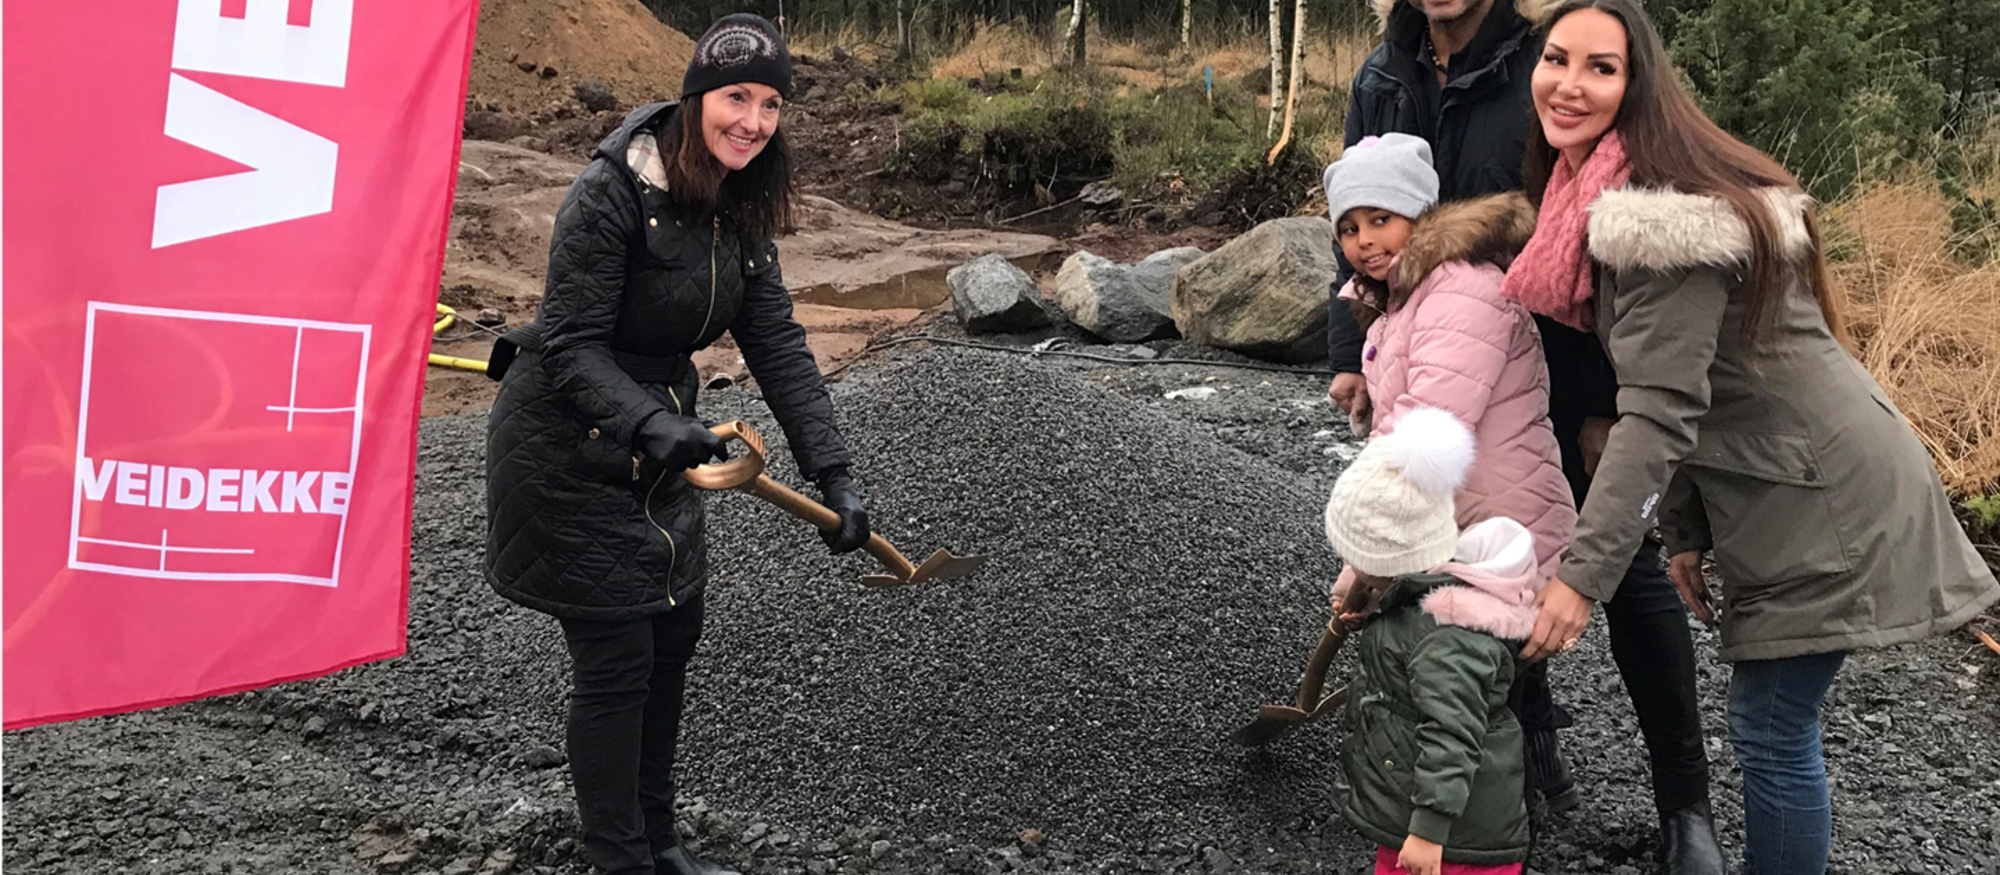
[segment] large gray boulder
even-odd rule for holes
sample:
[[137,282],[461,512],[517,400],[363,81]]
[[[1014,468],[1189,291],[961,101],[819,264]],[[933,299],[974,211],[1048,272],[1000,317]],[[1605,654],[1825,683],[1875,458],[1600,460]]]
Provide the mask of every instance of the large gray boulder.
[[1203,257],[1206,253],[1199,248],[1189,246],[1160,251],[1131,266],[1130,271],[1139,282],[1150,289],[1157,289],[1162,299],[1170,300],[1172,280],[1181,268]]
[[1264,359],[1292,363],[1317,360],[1326,356],[1325,334],[1328,323],[1328,290],[1338,268],[1332,253],[1333,225],[1324,217],[1297,217],[1268,221],[1179,270],[1171,287],[1171,313],[1181,333],[1190,340]]
[[1120,265],[1088,252],[1076,252],[1063,265],[1056,278],[1056,302],[1074,323],[1095,335],[1111,342],[1132,343],[1174,334],[1174,325],[1169,304],[1172,279],[1177,269],[1203,256],[1199,249],[1186,247],[1157,253],[1134,265]]
[[988,254],[948,271],[946,281],[951,293],[954,313],[970,334],[1022,331],[1048,326],[1051,321],[1038,286],[1026,273],[999,254]]

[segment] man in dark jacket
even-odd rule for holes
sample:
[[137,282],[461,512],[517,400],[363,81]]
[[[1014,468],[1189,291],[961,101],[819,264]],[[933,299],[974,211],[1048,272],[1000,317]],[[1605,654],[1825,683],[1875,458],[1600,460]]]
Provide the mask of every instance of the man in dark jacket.
[[[1541,38],[1532,21],[1555,5],[1554,0],[1371,0],[1384,28],[1382,40],[1352,81],[1344,144],[1392,132],[1420,136],[1432,144],[1443,202],[1521,189],[1525,145],[1532,118],[1531,78],[1540,56]],[[1663,859],[1670,874],[1723,872],[1708,806],[1708,769],[1695,694],[1692,643],[1681,602],[1665,573],[1658,543],[1649,540],[1636,555],[1618,595],[1605,604],[1615,659],[1633,701],[1649,751],[1656,804],[1661,812]],[[1581,505],[1616,406],[1616,379],[1596,338],[1537,316],[1550,373],[1550,414],[1575,499]],[[1555,730],[1571,720],[1552,699],[1543,662],[1522,673],[1521,710],[1531,781],[1558,811],[1577,805],[1578,793],[1557,748]],[[1359,419],[1369,406],[1361,373],[1363,334],[1338,293],[1354,272],[1343,260],[1330,293],[1329,354],[1336,376],[1328,393],[1335,404]]]

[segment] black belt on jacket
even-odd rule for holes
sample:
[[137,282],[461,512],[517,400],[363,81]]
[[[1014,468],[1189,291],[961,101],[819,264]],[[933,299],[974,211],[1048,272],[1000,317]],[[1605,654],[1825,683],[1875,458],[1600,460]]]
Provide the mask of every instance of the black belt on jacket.
[[[691,357],[687,355],[665,357],[649,356],[613,349],[612,356],[618,367],[635,381],[646,383],[677,383],[690,372],[692,365]],[[532,322],[505,335],[497,340],[489,359],[486,374],[491,380],[500,381],[521,350],[541,352],[548,328],[537,322]]]

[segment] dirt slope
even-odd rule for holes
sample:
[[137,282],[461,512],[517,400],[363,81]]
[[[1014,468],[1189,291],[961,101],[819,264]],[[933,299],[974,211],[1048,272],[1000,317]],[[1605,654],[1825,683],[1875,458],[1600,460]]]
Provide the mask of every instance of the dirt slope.
[[595,76],[608,84],[622,105],[637,105],[677,93],[694,45],[689,38],[658,21],[638,0],[486,0],[481,5],[471,73],[470,98],[475,107],[531,116],[555,103],[567,101],[576,82]]

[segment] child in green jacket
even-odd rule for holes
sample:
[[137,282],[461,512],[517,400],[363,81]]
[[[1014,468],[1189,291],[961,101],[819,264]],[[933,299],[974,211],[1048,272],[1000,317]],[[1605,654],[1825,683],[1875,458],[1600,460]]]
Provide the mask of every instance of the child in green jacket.
[[1519,875],[1528,854],[1529,838],[1522,732],[1507,704],[1521,644],[1533,630],[1540,584],[1533,536],[1520,522],[1502,517],[1486,519],[1460,532],[1454,518],[1453,494],[1472,465],[1473,438],[1466,426],[1446,411],[1423,407],[1407,414],[1394,433],[1372,440],[1334,486],[1325,517],[1328,539],[1362,583],[1379,594],[1379,610],[1345,615],[1342,621],[1362,623],[1356,672],[1350,684],[1343,766],[1351,788],[1341,812],[1362,834],[1378,844],[1376,875]]

